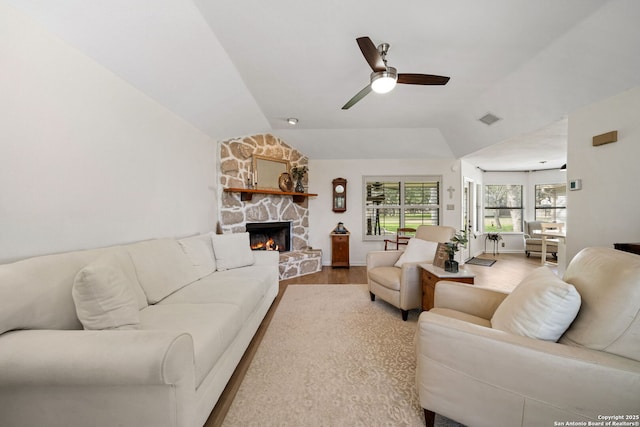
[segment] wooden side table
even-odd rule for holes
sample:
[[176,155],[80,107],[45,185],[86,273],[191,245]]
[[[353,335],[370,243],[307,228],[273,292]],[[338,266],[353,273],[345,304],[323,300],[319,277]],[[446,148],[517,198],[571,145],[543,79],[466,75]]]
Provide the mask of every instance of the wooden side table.
[[614,248],[618,250],[624,251],[640,255],[640,243],[614,243]]
[[349,233],[331,233],[331,240],[332,254],[331,263],[332,267],[343,267],[350,268],[349,253]]
[[418,265],[422,270],[421,274],[422,292],[422,310],[429,310],[434,307],[434,299],[436,283],[441,280],[453,281],[470,284],[474,285],[474,274],[461,267],[457,273],[448,272],[441,268],[429,263],[422,263]]

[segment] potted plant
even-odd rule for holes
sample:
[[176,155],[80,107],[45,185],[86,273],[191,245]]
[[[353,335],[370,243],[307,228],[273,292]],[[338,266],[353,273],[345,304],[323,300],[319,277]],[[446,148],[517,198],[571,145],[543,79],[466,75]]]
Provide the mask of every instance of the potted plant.
[[461,230],[458,232],[451,238],[449,242],[445,243],[447,252],[449,256],[449,260],[445,260],[445,271],[457,273],[459,268],[458,262],[454,260],[455,254],[460,249],[459,247],[460,245],[465,246],[468,242],[467,232],[465,230]]
[[300,193],[304,193],[304,187],[302,183],[303,176],[309,171],[306,165],[303,166],[296,166],[291,169],[291,174],[296,183],[295,186],[295,191]]

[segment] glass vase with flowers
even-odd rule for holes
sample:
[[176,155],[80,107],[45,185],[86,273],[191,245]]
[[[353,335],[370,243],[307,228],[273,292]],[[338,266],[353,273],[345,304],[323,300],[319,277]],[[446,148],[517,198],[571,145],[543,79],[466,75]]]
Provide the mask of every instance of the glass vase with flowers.
[[305,191],[302,181],[305,174],[309,171],[306,165],[302,166],[296,166],[291,169],[291,175],[295,182],[296,182],[295,187],[295,191],[300,193],[304,193]]

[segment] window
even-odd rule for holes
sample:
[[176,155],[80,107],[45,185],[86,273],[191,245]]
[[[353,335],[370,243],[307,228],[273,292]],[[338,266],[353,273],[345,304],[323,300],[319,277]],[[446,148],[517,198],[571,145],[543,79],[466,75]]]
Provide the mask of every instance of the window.
[[398,228],[410,227],[415,228],[422,224],[433,225],[439,225],[440,215],[440,177],[430,176],[364,176],[365,193],[364,198],[364,240],[381,240],[391,235],[395,235]]
[[542,184],[535,186],[535,220],[546,222],[566,222],[566,184]]
[[522,185],[485,185],[485,192],[484,227],[484,232],[522,232]]

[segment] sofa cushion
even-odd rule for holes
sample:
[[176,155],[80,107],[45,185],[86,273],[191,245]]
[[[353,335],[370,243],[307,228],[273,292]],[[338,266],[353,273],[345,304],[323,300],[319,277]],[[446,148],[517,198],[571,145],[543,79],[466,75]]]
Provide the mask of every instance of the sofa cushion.
[[128,251],[121,247],[116,247],[106,255],[104,259],[117,264],[126,277],[131,290],[135,296],[138,308],[140,310],[148,306],[148,303],[146,295],[139,282],[135,266]]
[[575,321],[560,342],[599,350],[640,361],[640,256],[608,248],[591,247],[584,249],[573,258],[564,275],[564,280],[574,285],[581,295],[583,302]]
[[72,296],[75,304],[78,317],[85,329],[93,330],[112,329],[135,329],[139,323],[139,311],[135,296],[132,290],[133,286],[132,279],[125,274],[115,254],[108,254],[90,263],[79,271],[76,275],[72,289]]
[[518,285],[497,308],[491,320],[491,326],[495,329],[537,339],[552,341],[557,341],[572,323],[580,308],[581,298],[574,286],[567,283],[557,277],[548,267],[539,267],[523,280]]
[[213,234],[212,239],[213,247],[218,271],[224,271],[230,269],[253,265],[256,261],[250,246],[249,233],[244,233],[220,234]]
[[213,252],[212,240],[212,233],[210,233],[184,238],[178,241],[182,249],[189,259],[201,278],[206,276],[217,270],[216,269],[216,261]]
[[159,239],[155,240],[145,241],[126,246],[135,266],[138,280],[144,291],[150,304],[154,304],[174,292],[199,278],[198,271],[185,254],[176,240],[170,239]]
[[203,278],[176,292],[163,300],[158,304],[177,304],[186,303],[197,304],[220,303],[233,304],[241,308],[242,322],[251,316],[272,285],[278,281],[277,271],[271,266],[254,265],[238,269],[233,269],[215,273]]
[[376,267],[368,270],[368,275],[370,279],[381,285],[385,287],[396,291],[400,291],[400,283],[401,269],[397,267],[385,266],[380,267]]
[[408,243],[407,247],[395,264],[395,267],[402,267],[403,263],[418,262],[433,262],[438,243],[417,238],[411,238]]
[[[542,245],[542,238],[526,238],[526,244],[527,248],[531,248],[535,247],[536,248],[541,249]],[[547,239],[547,253],[554,252],[558,252],[558,241],[553,239]]]
[[473,315],[459,311],[451,309],[445,308],[435,307],[429,310],[430,313],[434,313],[439,315],[464,321],[470,323],[485,327],[491,327],[491,323],[489,320]]
[[443,243],[448,242],[455,235],[456,229],[453,227],[447,226],[425,225],[421,225],[417,227],[417,229],[414,237],[424,240]]

